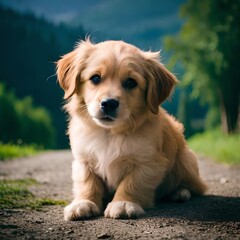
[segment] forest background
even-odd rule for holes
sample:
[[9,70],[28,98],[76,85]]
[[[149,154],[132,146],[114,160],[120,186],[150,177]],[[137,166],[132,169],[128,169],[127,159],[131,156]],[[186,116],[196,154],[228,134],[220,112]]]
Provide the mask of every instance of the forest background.
[[[8,1],[0,0],[0,33],[1,39],[0,52],[0,140],[2,148],[7,144],[19,146],[33,145],[43,149],[57,149],[70,148],[66,134],[66,116],[62,109],[63,103],[63,93],[57,83],[55,72],[55,62],[62,55],[72,50],[76,42],[90,34],[94,42],[110,39],[118,39],[127,41],[143,49],[156,51],[162,49],[162,61],[172,71],[176,74],[180,81],[180,85],[175,91],[172,100],[164,103],[164,107],[185,125],[185,137],[192,139],[194,135],[202,133],[214,142],[218,137],[227,145],[226,139],[233,141],[230,145],[236,146],[239,142],[240,78],[240,69],[238,60],[240,32],[240,1],[215,0],[189,1],[178,0],[170,1],[132,1],[128,3],[124,1],[102,1],[93,0],[88,3],[81,1],[70,1],[70,6],[66,6],[65,2],[60,0],[56,1],[34,1],[35,5],[27,0],[21,1]],[[57,9],[54,16],[53,7]],[[235,158],[240,160],[239,153]],[[204,146],[209,144],[205,141]]]

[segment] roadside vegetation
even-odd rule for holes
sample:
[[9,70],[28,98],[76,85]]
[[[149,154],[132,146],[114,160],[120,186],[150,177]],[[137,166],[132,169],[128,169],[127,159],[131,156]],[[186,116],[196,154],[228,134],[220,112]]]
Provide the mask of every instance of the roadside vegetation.
[[221,132],[220,129],[214,129],[216,130],[207,131],[203,133],[197,134],[190,138],[189,138],[188,142],[191,148],[197,153],[205,157],[210,157],[217,161],[232,164],[240,164],[240,135],[236,134],[228,135]]
[[30,96],[26,97],[20,99],[16,97],[13,91],[10,91],[5,88],[5,85],[0,82],[0,153],[0,161],[14,158],[23,157],[29,156],[35,154],[41,150],[53,148],[55,145],[55,132],[53,124],[52,125],[51,115],[45,108],[34,105],[32,98]]
[[19,180],[0,180],[0,208],[28,208],[40,210],[43,206],[56,205],[65,205],[66,203],[65,201],[61,200],[56,200],[48,198],[38,198],[33,195],[28,189],[28,187],[35,185],[39,185],[40,183],[33,179],[21,179]]
[[33,145],[22,145],[6,144],[0,143],[0,161],[11,160],[9,159],[24,157],[30,156],[35,154],[41,151],[41,150],[38,146],[31,144]]
[[181,81],[180,86],[180,93],[177,117],[184,125],[186,130],[185,134],[189,141],[190,146],[200,155],[213,158],[220,162],[225,162],[235,164],[240,163],[240,123],[239,125],[240,111],[239,99],[240,86],[239,82],[240,74],[240,68],[235,65],[238,61],[238,57],[235,53],[240,51],[239,38],[240,38],[239,23],[240,17],[239,13],[240,5],[240,1],[203,0],[201,1],[187,0],[180,8],[179,15],[183,21],[183,25],[178,33],[164,38],[164,44],[170,56],[168,64],[172,71],[179,73],[178,77]]

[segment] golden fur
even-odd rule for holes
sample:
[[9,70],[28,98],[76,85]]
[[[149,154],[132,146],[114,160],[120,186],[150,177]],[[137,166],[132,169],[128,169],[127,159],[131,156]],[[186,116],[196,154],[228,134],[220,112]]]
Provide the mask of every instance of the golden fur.
[[[57,73],[59,82],[65,93],[64,97],[68,102],[65,107],[70,116],[69,129],[70,142],[73,156],[72,172],[74,199],[64,210],[64,218],[69,221],[94,216],[100,214],[104,207],[103,200],[110,192],[114,192],[113,200],[107,205],[104,213],[106,217],[115,218],[136,217],[144,213],[143,209],[154,206],[154,202],[161,197],[167,196],[174,200],[184,201],[190,199],[191,194],[203,194],[206,188],[199,176],[197,163],[195,154],[189,149],[183,135],[183,126],[158,106],[169,96],[178,80],[159,61],[159,53],[142,51],[132,45],[119,41],[108,41],[93,45],[89,40],[82,42],[71,52],[62,57],[57,63]],[[114,111],[103,113],[105,109],[102,102],[106,100],[112,99],[119,104]]]

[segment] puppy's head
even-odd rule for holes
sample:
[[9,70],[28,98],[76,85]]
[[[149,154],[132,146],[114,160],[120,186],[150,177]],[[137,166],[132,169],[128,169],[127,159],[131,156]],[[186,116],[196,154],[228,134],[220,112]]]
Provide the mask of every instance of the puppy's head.
[[149,52],[145,52],[129,44],[119,41],[108,41],[97,44],[93,44],[89,41],[82,41],[73,51],[63,56],[57,63],[57,74],[59,82],[65,93],[64,98],[67,99],[71,98],[69,105],[74,104],[77,111],[81,116],[93,120],[98,125],[105,128],[116,128],[126,125],[135,125],[145,115],[149,113],[156,114],[158,113],[159,106],[171,93],[177,81],[174,75],[167,70],[159,61],[159,53]]

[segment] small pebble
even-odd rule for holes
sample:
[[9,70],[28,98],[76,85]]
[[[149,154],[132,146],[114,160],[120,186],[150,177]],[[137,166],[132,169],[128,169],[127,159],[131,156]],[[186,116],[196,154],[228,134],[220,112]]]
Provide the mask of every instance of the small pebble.
[[110,235],[106,233],[103,233],[99,235],[98,234],[97,239],[104,239],[111,238],[111,235]]
[[40,224],[45,222],[42,220],[36,220],[35,223]]
[[223,184],[227,183],[229,181],[224,177],[223,176],[220,180],[220,183]]

